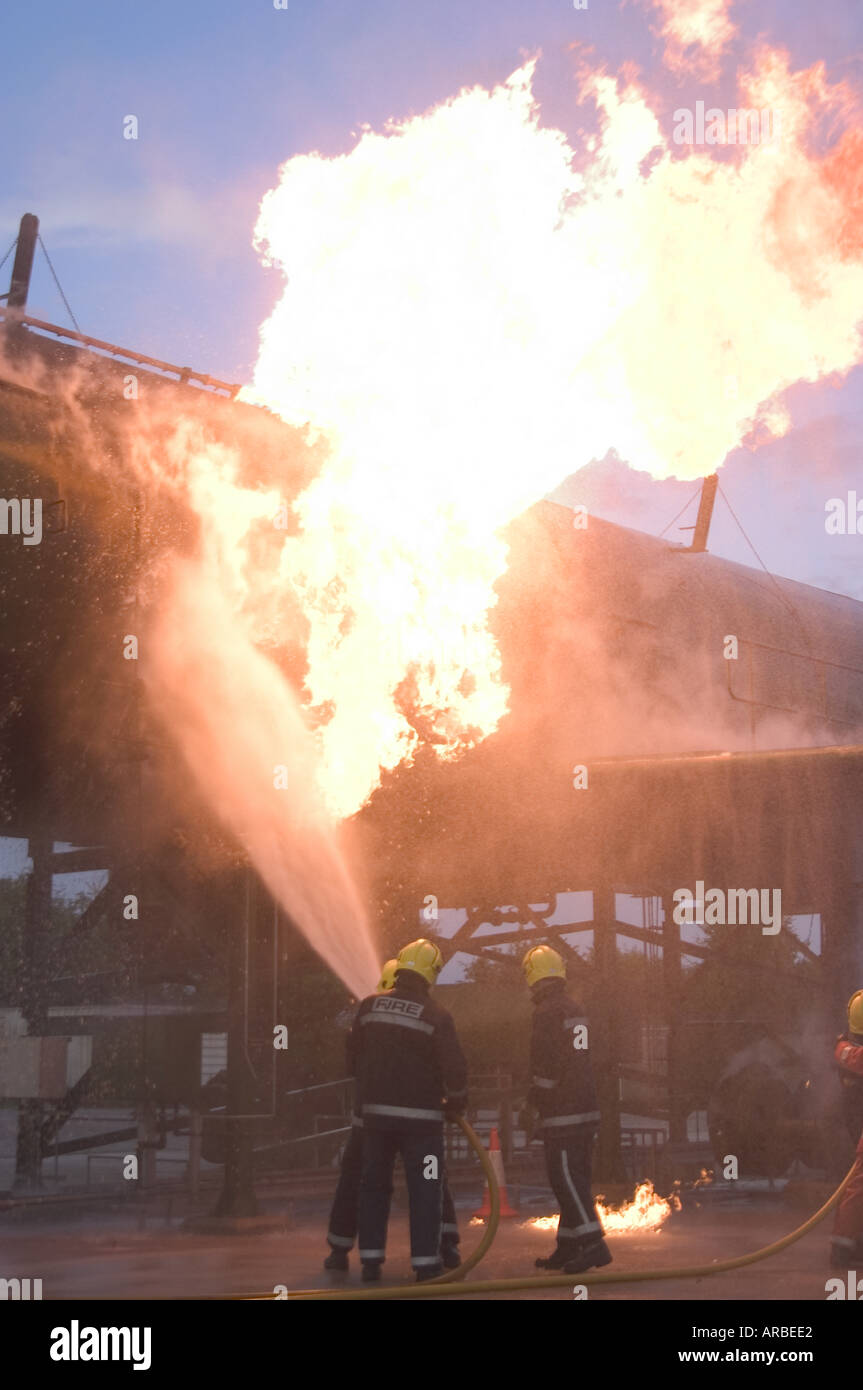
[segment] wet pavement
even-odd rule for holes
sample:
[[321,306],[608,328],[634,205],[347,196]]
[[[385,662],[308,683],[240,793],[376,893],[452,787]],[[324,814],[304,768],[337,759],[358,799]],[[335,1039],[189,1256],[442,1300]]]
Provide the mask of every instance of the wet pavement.
[[[358,1261],[354,1252],[349,1277],[336,1280],[322,1270],[327,1202],[288,1203],[272,1214],[277,1228],[268,1232],[202,1236],[188,1233],[177,1219],[143,1217],[134,1211],[32,1222],[0,1220],[0,1278],[42,1278],[43,1299],[153,1299],[224,1298],[289,1289],[360,1287]],[[705,1206],[672,1216],[660,1230],[608,1236],[615,1261],[608,1271],[659,1269],[705,1264],[757,1250],[798,1227],[809,1213],[782,1202],[756,1199],[742,1204]],[[767,1261],[717,1276],[590,1287],[590,1300],[825,1300],[828,1277],[829,1218],[813,1232]],[[552,1235],[529,1224],[542,1207],[540,1203],[518,1218],[502,1221],[493,1248],[467,1280],[535,1277],[534,1258],[551,1253]],[[411,1283],[406,1212],[398,1208],[391,1216],[385,1283]],[[573,1299],[572,1288],[528,1289],[476,1296],[512,1299]],[[468,1223],[475,1201],[462,1201],[459,1214],[464,1252],[469,1252],[481,1238],[482,1226]]]

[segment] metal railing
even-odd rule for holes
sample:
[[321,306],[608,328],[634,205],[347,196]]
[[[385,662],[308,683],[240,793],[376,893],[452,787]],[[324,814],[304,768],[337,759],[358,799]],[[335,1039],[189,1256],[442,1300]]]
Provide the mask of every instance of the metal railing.
[[621,1155],[627,1176],[631,1181],[637,1182],[644,1179],[650,1179],[655,1185],[660,1174],[660,1161],[667,1141],[664,1131],[651,1127],[627,1127],[620,1130]]
[[[291,1169],[309,1173],[319,1169],[322,1176],[339,1165],[342,1149],[351,1131],[353,1078],[344,1077],[283,1092],[280,1099],[300,1108],[292,1127],[282,1111],[280,1127],[260,1136],[253,1149],[260,1164],[259,1177],[269,1172],[290,1176]],[[540,1145],[527,1146],[523,1132],[516,1127],[515,1116],[522,1103],[523,1087],[514,1090],[510,1074],[500,1072],[470,1076],[468,1119],[486,1145],[494,1128],[498,1132],[504,1163],[524,1173],[543,1161]],[[201,1182],[202,1132],[208,1121],[219,1117],[192,1110],[165,1126],[169,1133],[188,1138],[188,1145],[173,1153],[159,1152],[150,1168],[142,1171],[142,1188],[161,1187],[165,1164],[184,1165],[183,1184],[194,1196]],[[621,1150],[626,1173],[632,1180],[660,1178],[667,1139],[661,1128],[641,1125],[621,1129]],[[121,1171],[118,1152],[93,1152],[102,1136],[92,1136],[74,1143],[56,1143],[44,1156],[54,1173],[44,1177],[55,1187],[64,1182],[59,1163],[61,1156],[71,1157],[73,1148],[85,1158],[86,1188],[107,1186],[106,1179],[94,1180],[102,1164],[108,1161]],[[445,1157],[451,1167],[473,1167],[477,1160],[457,1125],[445,1126]],[[309,1113],[304,1104],[328,1094],[336,1103]],[[138,1132],[131,1151],[141,1157],[151,1135]],[[102,1142],[116,1143],[118,1131],[108,1131]]]
[[52,324],[4,307],[0,307],[0,321],[13,328],[20,326],[35,330],[40,334],[47,334],[71,340],[96,353],[109,355],[112,359],[121,358],[133,363],[154,369],[160,373],[175,375],[180,383],[194,382],[216,393],[224,392],[231,400],[235,399],[242,386],[237,383],[229,383],[188,367],[175,365],[133,350],[60,326]]

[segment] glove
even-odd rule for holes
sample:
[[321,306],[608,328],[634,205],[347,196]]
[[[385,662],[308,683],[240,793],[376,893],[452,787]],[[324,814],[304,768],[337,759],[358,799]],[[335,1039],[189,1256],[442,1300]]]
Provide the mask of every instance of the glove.
[[454,1120],[464,1115],[466,1107],[466,1100],[463,1098],[445,1098],[443,1104],[443,1111],[445,1119]]
[[537,1110],[532,1106],[528,1105],[523,1108],[518,1117],[518,1124],[525,1132],[526,1143],[529,1144],[534,1140],[539,1118]]

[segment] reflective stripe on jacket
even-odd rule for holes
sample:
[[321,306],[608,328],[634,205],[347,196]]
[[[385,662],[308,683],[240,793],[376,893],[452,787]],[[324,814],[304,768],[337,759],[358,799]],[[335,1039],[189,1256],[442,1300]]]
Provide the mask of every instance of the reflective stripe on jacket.
[[562,980],[553,979],[535,986],[532,992],[534,1008],[530,1061],[531,1081],[528,1101],[540,1113],[539,1129],[546,1140],[564,1139],[568,1136],[598,1125],[600,1117],[590,1058],[590,1032],[582,1008],[568,996]]
[[407,1129],[418,1130],[443,1124],[443,1099],[466,1102],[467,1068],[451,1015],[430,998],[426,984],[412,972],[402,972],[389,994],[365,998],[360,1004],[348,1042],[348,1068],[356,1078],[356,1104],[365,1128]]

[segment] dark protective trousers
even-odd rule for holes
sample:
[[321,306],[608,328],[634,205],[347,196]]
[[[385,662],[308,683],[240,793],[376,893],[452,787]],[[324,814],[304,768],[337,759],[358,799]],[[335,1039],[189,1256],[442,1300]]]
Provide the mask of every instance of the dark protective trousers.
[[844,1192],[837,1209],[833,1227],[832,1242],[835,1246],[856,1252],[863,1240],[863,1132],[857,1145],[855,1162],[851,1178]]
[[[331,1211],[327,1239],[331,1247],[349,1250],[353,1247],[357,1232],[359,1197],[363,1160],[363,1129],[354,1125],[343,1154],[340,1175]],[[459,1246],[460,1239],[456,1213],[445,1170],[443,1168],[441,1246],[451,1248]]]
[[397,1153],[402,1156],[408,1189],[410,1216],[411,1263],[414,1269],[440,1264],[443,1173],[443,1125],[419,1134],[408,1130],[364,1129],[362,1174],[359,1197],[358,1228],[359,1254],[362,1261],[383,1261],[385,1257],[387,1228],[393,1184],[393,1170]]
[[344,1150],[339,1178],[330,1214],[327,1241],[331,1247],[349,1250],[353,1247],[357,1229],[358,1203],[363,1159],[363,1130],[354,1125]]
[[582,1249],[600,1239],[603,1233],[591,1192],[591,1178],[594,1131],[588,1127],[582,1135],[558,1139],[546,1136],[544,1141],[546,1162],[549,1181],[560,1206],[560,1215],[557,1236],[558,1246],[574,1255]]

